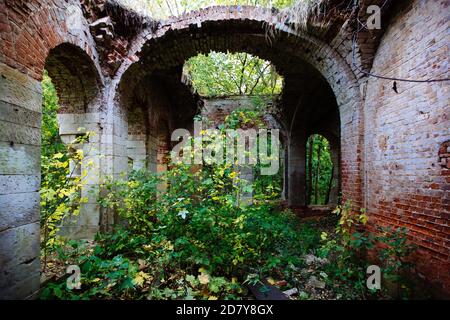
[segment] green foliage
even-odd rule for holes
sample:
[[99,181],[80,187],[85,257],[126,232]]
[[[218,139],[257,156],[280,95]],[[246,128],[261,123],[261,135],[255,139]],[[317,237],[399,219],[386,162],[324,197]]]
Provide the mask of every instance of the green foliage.
[[413,265],[408,261],[409,255],[414,251],[415,246],[409,243],[407,237],[408,229],[403,227],[395,229],[388,227],[386,228],[379,228],[379,234],[377,239],[382,245],[379,251],[379,256],[380,261],[384,267],[384,279],[390,286],[390,292],[387,292],[395,298],[406,298],[411,295],[411,290],[408,286],[408,280],[407,276]]
[[[212,169],[208,167],[191,173],[191,167],[180,165],[173,168],[162,177],[147,173],[137,172],[126,181],[113,183],[107,199],[102,199],[102,204],[115,208],[128,224],[128,229],[139,235],[154,236],[154,243],[169,243],[173,245],[179,264],[198,265],[207,268],[211,273],[229,276],[243,276],[248,268],[264,266],[264,262],[278,251],[289,248],[288,244],[295,233],[292,225],[293,217],[286,213],[274,214],[272,206],[264,204],[252,206],[238,206],[236,175],[232,168],[226,165]],[[157,187],[162,183],[169,185],[168,189],[160,192]],[[142,201],[135,201],[136,197]]]
[[257,108],[252,109],[240,108],[235,109],[225,118],[224,125],[224,129],[228,128],[229,129],[237,129],[254,128],[256,129],[261,128],[265,128],[265,125],[262,119],[264,111],[263,109]]
[[62,152],[66,149],[59,136],[59,129],[57,121],[58,99],[56,90],[46,70],[44,72],[42,83],[43,99],[42,126],[41,130],[42,134],[42,155],[44,161],[52,157],[55,153]]
[[307,160],[306,168],[307,172],[307,192],[308,204],[320,205],[324,205],[328,204],[331,187],[337,182],[332,180],[333,172],[333,163],[331,159],[330,145],[327,139],[320,135],[314,134],[308,139],[306,148],[307,152],[306,158]]
[[[266,125],[262,119],[265,111],[265,106],[267,105],[267,101],[259,97],[253,101],[255,108],[253,109],[245,109],[238,108],[234,110],[225,118],[224,125],[224,129],[253,128],[257,129],[260,128],[266,128]],[[252,185],[252,190],[254,190],[253,199],[256,201],[263,201],[276,200],[280,199],[283,181],[282,172],[283,174],[282,165],[280,162],[280,169],[276,175],[261,175],[261,163],[258,162],[253,168],[254,181]],[[271,136],[268,136],[268,149],[271,150]],[[272,154],[268,155],[268,159],[277,156]]]
[[[45,268],[48,253],[56,249],[62,244],[62,240],[58,233],[62,221],[70,217],[77,216],[79,212],[80,205],[88,200],[81,196],[81,191],[85,183],[84,181],[87,174],[85,170],[80,170],[86,156],[83,151],[83,144],[88,140],[91,133],[82,134],[78,137],[69,145],[64,145],[60,139],[57,118],[58,103],[56,91],[47,72],[44,72],[42,84],[43,92],[42,148],[41,157],[41,182],[40,197],[41,213],[40,217],[41,235],[41,252],[43,256],[43,264]],[[83,168],[88,168],[92,165],[85,163]]]
[[[83,275],[82,282],[85,290],[72,297],[62,286],[57,287],[62,291],[61,298],[85,298],[94,296],[98,298],[121,297],[172,299],[178,298],[215,299],[235,299],[242,296],[246,291],[242,284],[250,274],[257,274],[259,278],[276,273],[282,266],[302,264],[299,252],[304,252],[311,243],[302,240],[297,228],[297,220],[290,212],[275,212],[273,205],[263,204],[248,206],[237,206],[234,171],[227,166],[193,171],[191,167],[181,165],[175,166],[164,175],[157,175],[142,171],[133,172],[126,181],[117,181],[106,185],[109,191],[108,197],[101,199],[101,205],[117,211],[124,222],[125,228],[118,227],[113,233],[99,236],[92,254],[79,260]],[[53,285],[46,292],[48,298],[55,294]],[[161,184],[169,186],[162,192]],[[143,268],[135,268],[140,263]]]
[[[355,211],[352,207],[351,202],[346,202],[343,206],[338,206],[334,212],[340,217],[334,236],[326,233],[321,234],[322,246],[318,251],[320,255],[329,259],[331,263],[327,265],[325,270],[327,274],[331,275],[330,280],[332,286],[334,281],[343,284],[339,289],[345,298],[392,297],[397,298],[401,288],[404,294],[409,294],[409,290],[406,285],[405,275],[411,266],[406,260],[414,248],[407,241],[407,229],[401,228],[394,230],[390,228],[379,228],[376,232],[372,232],[365,228],[368,220],[365,210]],[[367,257],[369,251],[373,252],[378,258],[382,272],[383,282],[388,281],[395,284],[397,291],[393,293],[389,286],[382,286],[382,292],[369,291],[366,286],[366,271],[368,266],[372,264]]]
[[283,82],[282,78],[278,75],[274,67],[268,62],[246,53],[222,53],[212,52],[208,55],[201,54],[188,60],[185,65],[185,71],[190,77],[194,87],[200,95],[210,97],[214,96],[237,95],[270,95],[279,94],[282,88]]

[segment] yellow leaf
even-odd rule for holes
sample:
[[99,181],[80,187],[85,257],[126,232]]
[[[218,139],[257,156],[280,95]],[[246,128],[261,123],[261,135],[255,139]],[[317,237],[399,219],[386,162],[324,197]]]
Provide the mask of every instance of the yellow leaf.
[[65,155],[61,153],[57,153],[55,154],[54,154],[53,158],[58,159],[60,159]]
[[166,245],[167,246],[165,246],[167,250],[172,251],[174,248],[173,244],[169,241]]
[[209,283],[209,276],[206,274],[202,274],[198,276],[198,278],[200,282],[200,283],[205,285]]
[[214,296],[210,296],[209,295],[208,300],[218,300],[218,297]]
[[133,280],[134,284],[140,287],[141,286],[142,286],[145,280],[144,279],[144,278],[139,275],[137,275]]
[[79,203],[88,203],[89,200],[88,197],[81,197],[79,201],[81,202]]
[[133,280],[134,284],[140,287],[144,284],[145,280],[149,279],[150,277],[149,275],[142,271],[138,273]]

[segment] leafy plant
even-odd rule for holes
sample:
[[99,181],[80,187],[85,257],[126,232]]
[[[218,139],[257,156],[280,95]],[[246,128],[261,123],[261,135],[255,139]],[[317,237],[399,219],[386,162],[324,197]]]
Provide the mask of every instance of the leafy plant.
[[406,297],[410,294],[410,290],[407,285],[408,280],[407,275],[413,265],[407,260],[416,247],[408,242],[407,235],[408,231],[405,227],[394,229],[390,227],[386,227],[384,228],[379,228],[379,234],[377,238],[381,245],[378,256],[383,266],[383,279],[391,283],[396,287],[390,293],[397,297],[403,296]]
[[87,170],[93,167],[93,163],[87,158],[89,151],[84,147],[94,133],[88,132],[77,136],[70,144],[64,145],[59,136],[59,131],[56,116],[58,108],[58,101],[55,89],[48,74],[44,72],[42,84],[43,90],[42,150],[41,157],[41,182],[40,197],[41,213],[40,218],[41,236],[41,251],[43,258],[43,267],[45,271],[48,254],[59,248],[63,243],[63,239],[58,235],[62,222],[74,217],[78,216],[82,204],[87,202],[86,198],[81,196],[81,191],[85,188],[86,182]]
[[[396,289],[393,295],[398,296],[402,290],[406,295],[409,294],[405,276],[411,265],[406,261],[414,247],[407,240],[407,228],[400,228],[393,230],[389,228],[379,228],[376,232],[372,232],[365,228],[368,218],[364,209],[355,211],[350,201],[336,208],[334,212],[340,217],[334,234],[321,233],[322,245],[319,251],[321,256],[328,257],[331,263],[326,266],[326,272],[332,276],[333,281],[339,282],[344,296],[351,298],[360,297],[364,298],[381,296],[383,294],[387,296],[391,295],[386,288],[382,286],[384,292],[369,291],[366,287],[366,268],[373,263],[368,260],[368,252],[372,251],[379,260],[382,273],[384,279],[394,284]],[[352,296],[350,287],[356,288],[356,292]]]

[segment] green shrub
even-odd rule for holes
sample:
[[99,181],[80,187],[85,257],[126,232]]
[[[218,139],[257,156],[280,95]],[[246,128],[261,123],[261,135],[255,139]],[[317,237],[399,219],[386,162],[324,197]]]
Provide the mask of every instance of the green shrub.
[[[414,248],[407,240],[407,228],[394,229],[390,228],[378,228],[376,232],[372,232],[364,227],[369,221],[364,209],[358,211],[354,210],[350,201],[341,206],[338,206],[334,212],[339,216],[339,221],[334,234],[329,235],[325,233],[322,234],[322,245],[318,251],[320,255],[329,259],[331,263],[326,266],[326,272],[331,275],[330,284],[340,284],[336,287],[345,298],[394,298],[405,297],[411,292],[406,285],[407,281],[406,276],[411,266],[406,260]],[[382,274],[382,292],[368,290],[366,284],[366,271],[368,266],[379,262]],[[367,254],[371,249],[379,261],[369,261]],[[392,290],[392,283],[396,290]]]
[[[247,278],[256,275],[258,279],[273,275],[284,276],[281,270],[289,265],[302,266],[301,255],[311,246],[313,240],[309,237],[302,238],[298,228],[298,219],[289,211],[278,212],[274,204],[261,202],[249,206],[239,205],[237,197],[237,173],[227,165],[194,171],[190,166],[178,165],[161,176],[143,171],[133,172],[127,179],[104,184],[110,193],[100,200],[101,205],[117,211],[123,223],[111,233],[98,236],[92,254],[80,258],[78,262],[81,267],[84,290],[75,297],[120,298],[128,297],[139,298],[208,298],[235,299],[247,294],[243,284]],[[46,297],[52,297],[52,289],[46,291]],[[143,268],[136,268],[140,263]]]

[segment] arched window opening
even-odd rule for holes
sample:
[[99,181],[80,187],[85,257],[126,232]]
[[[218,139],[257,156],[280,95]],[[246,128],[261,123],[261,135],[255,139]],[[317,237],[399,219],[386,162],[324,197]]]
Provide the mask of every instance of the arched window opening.
[[50,50],[45,62],[45,67],[41,84],[43,94],[41,132],[41,184],[40,195],[41,259],[44,274],[53,253],[69,239],[92,239],[99,229],[99,208],[97,201],[99,187],[100,149],[100,138],[101,132],[99,107],[100,103],[101,81],[98,70],[89,55],[82,49],[69,43],[63,43]]
[[213,97],[237,95],[258,96],[264,96],[277,95],[281,93],[283,86],[283,79],[277,72],[275,68],[270,62],[244,52],[234,53],[224,53],[211,51],[208,55],[200,54],[191,58],[184,65],[184,74],[187,75],[195,90],[203,97]]
[[333,180],[334,172],[334,165],[332,159],[332,155],[329,141],[321,135],[317,134],[312,134],[307,141],[306,152],[307,192],[307,205],[328,205],[330,201],[330,195],[337,182]]
[[42,157],[50,157],[59,152],[65,152],[65,147],[59,135],[59,127],[57,119],[58,108],[59,109],[57,92],[51,78],[46,70],[44,72],[42,82],[43,101],[42,120]]

